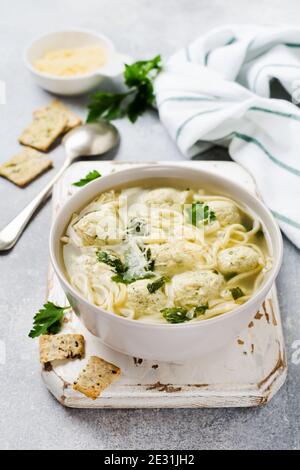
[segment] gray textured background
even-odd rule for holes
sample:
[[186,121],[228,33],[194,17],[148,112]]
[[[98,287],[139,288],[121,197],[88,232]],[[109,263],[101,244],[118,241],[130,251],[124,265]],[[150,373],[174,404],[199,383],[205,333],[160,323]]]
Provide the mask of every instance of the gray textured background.
[[[293,342],[300,338],[299,323],[300,290],[299,285],[299,253],[286,239],[283,266],[278,280],[279,294],[285,333],[289,366],[288,380],[282,389],[266,407],[260,409],[138,410],[107,410],[91,411],[63,409],[46,390],[40,378],[37,360],[37,344],[27,337],[33,315],[44,301],[48,254],[48,237],[50,221],[50,202],[36,216],[17,245],[10,253],[0,256],[0,348],[6,346],[6,363],[0,355],[0,447],[11,449],[47,448],[52,449],[103,449],[212,449],[256,449],[300,448],[300,394],[300,365],[292,364]],[[30,119],[35,108],[49,101],[49,95],[34,84],[22,63],[23,48],[35,36],[51,30],[74,26],[95,29],[111,37],[119,50],[138,58],[148,58],[160,52],[165,57],[215,25],[238,22],[285,23],[299,26],[300,4],[298,0],[186,0],[42,0],[0,0],[0,79],[5,81],[7,89],[7,104],[0,106],[0,161],[4,161],[18,149],[17,136]],[[125,120],[118,123],[123,139],[117,158],[121,160],[154,160],[181,159],[180,154],[153,113],[149,113],[133,126]],[[4,225],[32,198],[51,176],[52,170],[25,189],[19,189],[2,178],[0,182],[0,226]],[[85,98],[68,100],[84,116]],[[62,148],[58,148],[52,153],[57,169],[63,159]],[[205,158],[225,158],[222,152],[212,151]]]

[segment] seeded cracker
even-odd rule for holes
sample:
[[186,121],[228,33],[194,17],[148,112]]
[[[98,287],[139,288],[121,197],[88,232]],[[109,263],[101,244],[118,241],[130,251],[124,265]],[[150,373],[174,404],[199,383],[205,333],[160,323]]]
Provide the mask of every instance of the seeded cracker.
[[55,107],[49,107],[47,113],[43,113],[35,117],[31,124],[25,129],[19,139],[19,142],[24,145],[29,146],[42,151],[47,151],[57,138],[66,129],[68,120],[65,113]]
[[105,360],[95,356],[92,356],[86,366],[81,372],[77,380],[73,385],[73,389],[82,393],[90,398],[95,399],[103,392],[103,390],[113,383],[120,375],[120,369],[116,366],[112,364],[105,361]]
[[14,156],[8,161],[0,165],[0,175],[8,179],[17,185],[23,187],[33,180],[39,175],[51,167],[52,167],[52,161],[48,159],[42,154],[33,149],[24,147],[19,153]]
[[58,100],[53,100],[49,105],[36,110],[34,113],[34,117],[37,118],[42,116],[46,114],[53,109],[58,111],[65,115],[67,119],[67,123],[64,132],[66,132],[82,124],[82,121],[80,117],[79,117],[61,102]]
[[45,363],[57,360],[71,359],[78,358],[82,358],[84,354],[84,338],[82,335],[74,334],[63,334],[61,335],[45,335],[41,336],[39,344],[40,348],[40,362]]

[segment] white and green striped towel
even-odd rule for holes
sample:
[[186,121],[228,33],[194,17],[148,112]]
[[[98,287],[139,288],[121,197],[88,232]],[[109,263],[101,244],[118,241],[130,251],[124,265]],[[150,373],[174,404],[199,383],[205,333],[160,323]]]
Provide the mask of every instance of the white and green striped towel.
[[300,93],[300,28],[276,27],[233,26],[216,29],[197,40],[171,57],[164,70],[157,78],[155,88],[158,109],[161,120],[185,156],[192,157],[216,143],[228,146],[231,157],[247,169],[255,178],[264,200],[275,216],[286,235],[300,248],[300,111],[297,106],[287,101],[269,98],[269,85],[272,78],[278,79],[290,95]]

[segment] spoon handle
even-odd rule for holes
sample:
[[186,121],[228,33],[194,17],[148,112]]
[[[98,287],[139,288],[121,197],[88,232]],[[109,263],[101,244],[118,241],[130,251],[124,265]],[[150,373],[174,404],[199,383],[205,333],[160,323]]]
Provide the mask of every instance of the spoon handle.
[[40,192],[13,220],[9,222],[7,226],[0,231],[0,251],[8,250],[13,247],[19,238],[32,216],[44,200],[45,201],[49,195],[50,196],[52,188],[55,183],[70,164],[72,162],[67,158],[61,168],[52,179]]

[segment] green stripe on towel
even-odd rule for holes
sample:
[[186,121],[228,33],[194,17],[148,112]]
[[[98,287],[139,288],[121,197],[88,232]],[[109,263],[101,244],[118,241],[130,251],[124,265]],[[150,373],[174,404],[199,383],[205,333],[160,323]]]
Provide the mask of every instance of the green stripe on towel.
[[300,46],[300,44],[298,43],[284,43],[285,46],[293,48],[299,48]]
[[298,115],[294,113],[287,113],[279,111],[275,111],[267,108],[257,107],[259,106],[254,106],[249,108],[249,110],[255,111],[259,111],[287,118],[292,119],[296,121],[300,121],[300,115]]
[[201,96],[203,97],[198,96],[200,97],[193,96],[195,97],[187,96],[174,96],[172,97],[166,98],[161,101],[158,105],[158,108],[161,108],[162,105],[168,102],[173,101],[177,102],[178,101],[205,101],[209,102],[214,101],[221,100],[222,98],[218,96],[207,97]]
[[[211,142],[223,141],[235,137],[240,139],[246,142],[251,143],[255,145],[259,148],[267,155],[269,159],[282,168],[288,171],[296,176],[300,176],[300,170],[297,169],[286,164],[278,159],[259,141],[255,138],[249,135],[241,133],[235,132],[231,133],[218,139]],[[224,109],[225,108],[215,108],[212,110],[200,112],[196,114],[191,116],[183,122],[176,132],[175,138],[177,142],[183,130],[187,124],[195,118],[210,113]],[[253,110],[257,110],[272,113],[272,111],[263,108],[253,107]],[[296,118],[287,114],[284,117]],[[294,115],[298,120],[299,120],[298,116]],[[281,115],[276,112],[273,114]]]
[[281,221],[298,229],[300,229],[300,223],[297,222],[285,216],[280,214],[275,211],[271,210],[271,211],[276,218]]
[[211,50],[206,53],[204,61],[204,65],[206,65],[208,64],[208,60],[211,53],[218,49],[223,47],[228,46],[236,42],[236,37],[231,37],[225,44],[218,46],[218,47]]
[[[211,97],[205,97],[177,96],[170,97],[163,100],[158,105],[158,109],[164,104],[171,101],[193,101],[198,102],[204,101],[202,102],[221,101],[225,103],[230,102],[219,96],[213,96]],[[291,119],[300,122],[300,114],[298,115],[294,113],[287,113],[257,106],[253,106],[249,108],[249,111],[257,111],[271,114],[277,116]]]
[[262,150],[269,158],[269,159],[282,168],[288,171],[297,176],[300,176],[300,170],[299,170],[288,165],[279,160],[270,153],[261,143],[255,138],[251,136],[244,134],[235,132],[234,131],[233,136],[242,140],[249,143],[252,143]]
[[176,142],[177,142],[179,138],[182,131],[187,124],[194,119],[202,115],[209,114],[220,110],[224,108],[213,108],[215,109],[203,111],[198,113],[191,116],[182,123],[178,129],[176,133],[175,138]]

